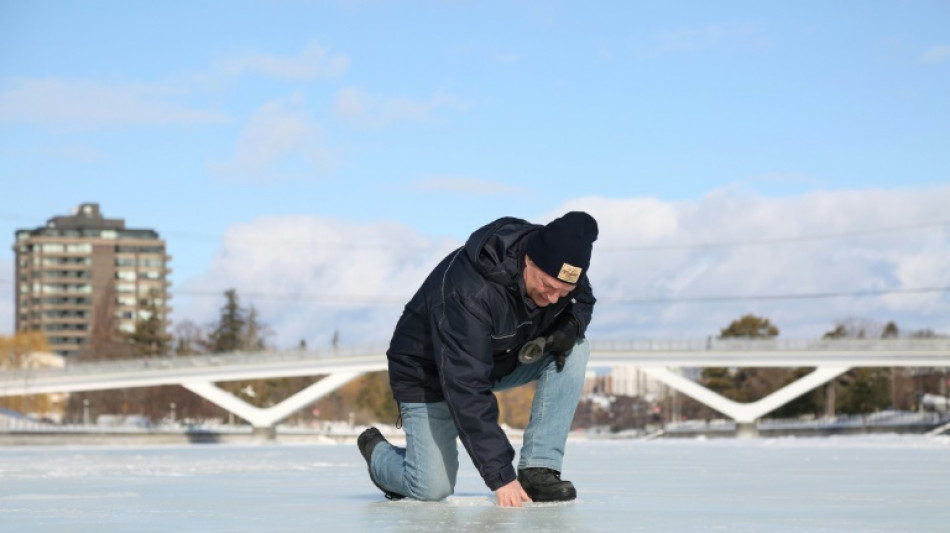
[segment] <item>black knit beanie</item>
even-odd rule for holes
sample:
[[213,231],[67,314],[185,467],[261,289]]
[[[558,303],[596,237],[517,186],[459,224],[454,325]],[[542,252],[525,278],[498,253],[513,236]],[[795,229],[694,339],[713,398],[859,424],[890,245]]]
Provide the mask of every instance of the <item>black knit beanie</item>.
[[589,266],[593,243],[598,237],[598,228],[596,220],[586,212],[572,211],[551,222],[529,237],[526,249],[527,255],[541,270],[563,282],[576,284]]

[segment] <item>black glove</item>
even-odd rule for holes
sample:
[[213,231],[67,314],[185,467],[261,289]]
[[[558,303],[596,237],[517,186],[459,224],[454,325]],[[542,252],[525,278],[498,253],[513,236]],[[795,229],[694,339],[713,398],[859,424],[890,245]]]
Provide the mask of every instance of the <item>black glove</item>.
[[545,348],[556,356],[556,365],[557,371],[563,370],[566,358],[576,343],[580,329],[579,324],[572,314],[564,312],[557,319],[551,331],[545,340]]

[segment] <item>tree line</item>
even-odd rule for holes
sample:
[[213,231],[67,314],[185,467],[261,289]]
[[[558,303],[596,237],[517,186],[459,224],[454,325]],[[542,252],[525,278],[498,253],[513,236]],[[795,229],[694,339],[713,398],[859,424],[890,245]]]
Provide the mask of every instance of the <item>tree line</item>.
[[[913,368],[892,368],[869,367],[851,369],[826,385],[811,391],[769,414],[773,418],[870,413],[886,409],[905,410],[916,410],[925,391],[946,393],[946,375],[944,370]],[[753,402],[813,371],[809,366],[792,369],[774,368],[723,368],[709,367],[701,372],[699,383],[726,397],[741,402]],[[839,322],[823,335],[823,339],[884,339],[897,338],[902,335],[897,325],[892,321],[882,324],[869,320],[848,319]],[[779,329],[766,318],[748,314],[734,321],[720,331],[719,338],[769,339],[779,336]],[[710,409],[691,400],[687,400],[683,411],[691,418],[707,418],[711,416]],[[938,336],[931,330],[911,331],[904,336],[911,338],[930,338]]]

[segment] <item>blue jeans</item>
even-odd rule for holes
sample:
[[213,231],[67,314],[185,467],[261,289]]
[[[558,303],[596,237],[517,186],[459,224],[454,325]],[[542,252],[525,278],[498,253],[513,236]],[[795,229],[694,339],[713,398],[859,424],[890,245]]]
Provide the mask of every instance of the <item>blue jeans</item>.
[[[430,403],[406,403],[400,405],[407,442],[404,448],[385,443],[377,445],[372,454],[370,472],[376,483],[388,490],[418,500],[441,500],[454,492],[459,466],[457,444],[458,431],[445,401]],[[519,365],[514,372],[496,383],[492,390],[499,391],[516,387],[537,380],[537,390],[533,401],[530,421],[524,433],[518,469],[537,467],[550,468],[560,472],[567,438],[583,386],[589,354],[589,345],[586,339],[578,343],[567,358],[562,372],[556,370],[554,356],[548,353],[534,364]]]

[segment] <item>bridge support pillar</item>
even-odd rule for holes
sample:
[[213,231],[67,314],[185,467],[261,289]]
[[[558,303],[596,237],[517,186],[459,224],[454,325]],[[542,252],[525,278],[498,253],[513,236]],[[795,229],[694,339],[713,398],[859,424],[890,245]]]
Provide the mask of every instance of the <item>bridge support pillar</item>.
[[358,371],[331,373],[276,405],[266,408],[260,408],[252,405],[209,382],[183,382],[183,387],[242,418],[253,426],[253,436],[271,440],[276,439],[276,424],[280,421],[360,375]]
[[850,368],[843,366],[818,366],[814,371],[759,400],[749,403],[740,403],[727,398],[692,381],[665,367],[642,367],[643,371],[655,379],[689,396],[736,421],[736,437],[753,438],[758,435],[756,421],[764,415],[786,404],[819,386],[829,382]]
[[252,435],[255,440],[270,441],[276,440],[276,425],[269,426],[254,426],[252,430]]
[[757,438],[759,435],[756,421],[751,422],[736,422],[736,431],[735,436],[738,438]]

